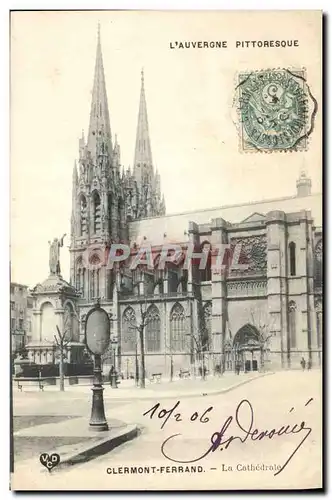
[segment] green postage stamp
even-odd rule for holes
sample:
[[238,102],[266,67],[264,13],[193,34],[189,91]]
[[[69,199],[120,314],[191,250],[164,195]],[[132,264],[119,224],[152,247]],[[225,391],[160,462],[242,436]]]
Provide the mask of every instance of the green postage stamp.
[[317,103],[311,92],[306,80],[305,70],[275,69],[269,69],[252,72],[242,72],[238,74],[236,105],[238,117],[241,150],[245,152],[256,151],[266,152],[281,151],[302,151],[307,149],[308,139],[314,128],[314,121],[317,110]]

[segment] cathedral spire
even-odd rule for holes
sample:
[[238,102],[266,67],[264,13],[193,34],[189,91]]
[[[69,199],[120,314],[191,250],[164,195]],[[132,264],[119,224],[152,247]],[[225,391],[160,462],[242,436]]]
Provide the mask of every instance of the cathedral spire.
[[98,31],[96,57],[95,66],[94,81],[93,85],[89,127],[87,147],[91,154],[93,160],[95,163],[100,153],[104,154],[112,151],[110,121],[104,71],[100,35],[100,26],[98,23]]
[[153,175],[152,156],[149,133],[147,109],[145,96],[144,75],[144,71],[142,68],[141,75],[141,85],[139,109],[138,118],[135,150],[134,163],[134,174],[137,182],[140,186],[144,178],[148,177],[150,180]]

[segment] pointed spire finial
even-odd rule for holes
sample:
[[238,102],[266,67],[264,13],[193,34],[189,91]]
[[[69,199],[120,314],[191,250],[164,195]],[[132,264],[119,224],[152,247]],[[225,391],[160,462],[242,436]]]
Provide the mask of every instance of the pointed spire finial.
[[96,161],[100,152],[105,150],[112,151],[111,131],[107,96],[105,78],[103,63],[102,51],[100,37],[100,24],[98,21],[97,37],[98,35],[97,45],[93,86],[90,116],[89,131],[88,130],[87,150],[90,151],[93,161]]
[[142,183],[144,175],[146,176],[147,172],[151,173],[150,178],[153,173],[153,169],[151,149],[149,132],[147,110],[144,85],[144,69],[142,66],[141,73],[141,87],[139,109],[137,126],[135,151],[134,160],[134,171],[136,175],[136,179],[139,184]]
[[[145,213],[149,215],[158,214],[160,202],[160,179],[158,175],[156,178],[153,164],[150,139],[148,121],[148,117],[144,84],[144,69],[142,66],[141,73],[141,84],[139,108],[137,126],[135,151],[134,158],[133,179],[139,192],[138,195],[146,209]],[[164,206],[161,211],[165,211]]]
[[300,177],[307,177],[307,169],[304,161],[300,168]]
[[98,43],[99,45],[100,43],[100,22],[98,21],[97,29]]

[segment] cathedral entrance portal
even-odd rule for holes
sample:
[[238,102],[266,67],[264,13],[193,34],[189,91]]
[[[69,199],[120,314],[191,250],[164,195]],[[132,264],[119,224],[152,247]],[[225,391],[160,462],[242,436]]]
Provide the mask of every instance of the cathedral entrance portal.
[[249,324],[246,324],[238,330],[234,338],[233,345],[233,369],[237,372],[245,372],[258,371],[260,367],[261,353],[261,347],[259,339],[260,338],[258,330],[253,326]]

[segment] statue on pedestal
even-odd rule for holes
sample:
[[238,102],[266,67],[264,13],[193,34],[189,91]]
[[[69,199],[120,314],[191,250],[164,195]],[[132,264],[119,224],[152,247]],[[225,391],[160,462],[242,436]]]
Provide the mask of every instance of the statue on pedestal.
[[61,275],[60,262],[60,248],[63,247],[63,242],[66,235],[65,233],[60,239],[56,238],[54,238],[53,242],[48,242],[50,246],[49,249],[49,260],[50,274],[53,275]]

